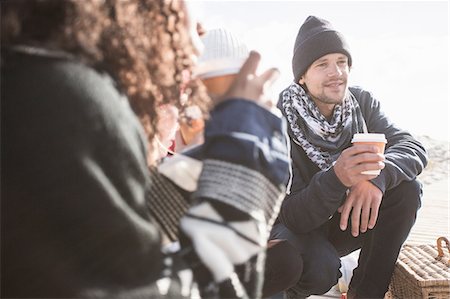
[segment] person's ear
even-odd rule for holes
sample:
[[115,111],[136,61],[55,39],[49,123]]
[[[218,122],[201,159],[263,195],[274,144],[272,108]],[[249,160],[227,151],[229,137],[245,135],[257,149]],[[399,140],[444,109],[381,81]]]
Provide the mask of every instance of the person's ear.
[[300,85],[304,85],[305,81],[304,76],[301,76],[298,82]]

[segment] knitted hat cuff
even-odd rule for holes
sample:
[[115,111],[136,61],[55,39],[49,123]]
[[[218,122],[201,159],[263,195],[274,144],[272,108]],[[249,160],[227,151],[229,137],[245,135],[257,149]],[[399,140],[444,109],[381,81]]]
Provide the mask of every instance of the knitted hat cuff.
[[213,60],[200,64],[195,70],[194,75],[202,79],[206,79],[208,78],[222,76],[236,74],[238,73],[245,60],[244,58],[226,58],[220,59]]
[[304,41],[294,50],[294,54],[292,62],[295,81],[297,83],[313,62],[325,55],[333,53],[341,53],[347,56],[349,67],[352,63],[352,59],[348,50],[348,46],[345,42],[344,37],[338,31],[329,30],[331,31],[320,32],[317,34]]

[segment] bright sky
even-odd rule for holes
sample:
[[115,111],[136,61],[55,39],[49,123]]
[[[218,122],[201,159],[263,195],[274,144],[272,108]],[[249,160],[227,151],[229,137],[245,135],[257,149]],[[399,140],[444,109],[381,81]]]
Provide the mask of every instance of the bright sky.
[[449,127],[449,1],[243,1],[187,0],[193,13],[206,29],[222,27],[231,31],[248,45],[249,49],[258,50],[262,55],[261,71],[273,66],[280,69],[281,76],[273,87],[274,97],[292,81],[291,61],[294,42],[299,28],[308,15],[313,15],[329,20],[337,30],[345,35],[350,45],[353,59],[353,66],[351,74],[351,84],[360,86],[372,92],[376,98],[380,100],[388,116],[401,127],[415,134],[424,134],[440,139],[450,140]]

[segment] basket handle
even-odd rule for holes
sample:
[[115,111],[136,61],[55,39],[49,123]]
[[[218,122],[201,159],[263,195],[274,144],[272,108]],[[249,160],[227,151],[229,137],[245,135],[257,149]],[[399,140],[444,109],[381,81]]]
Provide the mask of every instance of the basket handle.
[[[437,245],[438,255],[436,258],[437,260],[441,260],[444,256],[444,254],[442,246],[442,242],[445,242],[448,250],[450,254],[450,244],[449,240],[445,237],[442,236],[437,239]],[[447,266],[448,264],[450,267],[450,258],[447,262]]]

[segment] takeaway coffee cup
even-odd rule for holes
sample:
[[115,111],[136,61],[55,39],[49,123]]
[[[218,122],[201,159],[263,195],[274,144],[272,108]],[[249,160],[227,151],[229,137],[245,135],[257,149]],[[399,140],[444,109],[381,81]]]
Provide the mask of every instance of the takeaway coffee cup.
[[[363,144],[376,145],[379,153],[384,153],[385,146],[387,142],[387,141],[384,134],[376,133],[356,133],[358,134],[354,134],[352,141],[353,144]],[[370,171],[366,171],[362,172],[362,174],[373,175],[379,175],[381,171],[382,170],[368,170]]]

